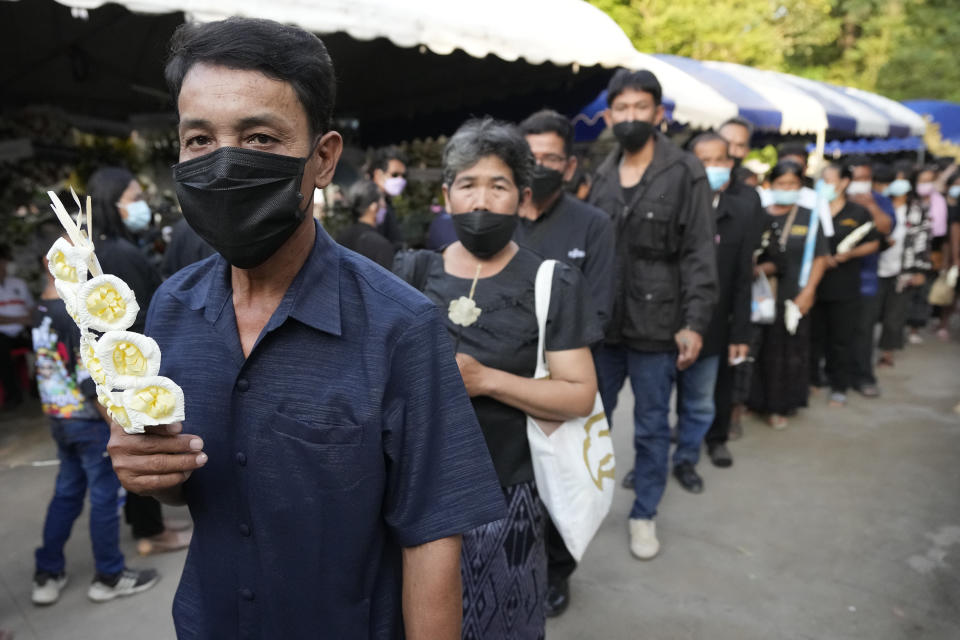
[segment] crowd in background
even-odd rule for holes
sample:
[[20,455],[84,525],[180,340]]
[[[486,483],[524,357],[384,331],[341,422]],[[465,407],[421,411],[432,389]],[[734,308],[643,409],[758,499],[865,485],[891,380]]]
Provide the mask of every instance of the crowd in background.
[[[573,148],[573,128],[566,116],[544,109],[515,126],[489,119],[468,121],[448,142],[443,158],[443,211],[435,215],[423,251],[406,251],[392,200],[406,188],[407,159],[392,147],[375,153],[364,177],[345,189],[345,201],[354,222],[336,233],[337,242],[395,273],[445,311],[450,301],[469,294],[481,312],[472,324],[447,323],[460,370],[506,499],[507,517],[463,534],[464,637],[543,637],[544,616],[561,615],[569,603],[569,579],[577,566],[537,496],[524,425],[528,413],[560,421],[582,414],[598,389],[612,427],[631,428],[612,419],[623,385],[629,380],[633,394],[633,454],[623,483],[636,494],[628,523],[631,553],[639,559],[652,559],[661,549],[654,519],[670,473],[685,490],[699,494],[705,486],[696,469],[702,447],[717,468],[734,465],[728,442],[741,436],[743,416],[752,411],[780,430],[817,396],[841,411],[851,390],[873,399],[882,396],[874,368],[894,366],[904,345],[928,340],[922,329],[933,323],[935,340],[948,340],[954,300],[931,305],[931,289],[938,280],[955,288],[960,255],[960,172],[955,164],[875,163],[862,156],[831,162],[809,176],[806,150],[785,144],[770,172],[760,176],[743,164],[754,132],[748,120],[735,119],[678,147],[660,128],[664,115],[659,82],[649,71],[618,71],[609,84],[606,118],[618,145],[595,169],[585,172]],[[154,571],[128,569],[118,548],[119,483],[103,453],[107,435],[90,378],[78,361],[73,330],[51,280],[37,300],[8,268],[10,253],[0,252],[0,369],[5,407],[17,406],[23,392],[16,361],[27,349],[35,351],[39,396],[52,423],[62,465],[37,554],[33,602],[52,604],[65,584],[63,547],[90,486],[92,536],[98,574],[88,593],[98,602],[146,590],[157,581]],[[153,216],[136,179],[125,168],[102,168],[90,180],[97,248],[104,270],[129,282],[142,306],[135,331],[141,331],[154,292],[165,278],[215,252],[184,220],[176,223],[161,258],[146,235]],[[190,540],[180,523],[164,522],[157,501],[127,493],[123,509],[144,554],[183,548]],[[543,259],[557,259],[545,340],[551,379],[533,380],[537,334],[532,286]],[[522,616],[495,616],[488,590],[508,582],[518,584],[529,610]],[[505,542],[517,529],[529,532],[522,549],[511,549]]]

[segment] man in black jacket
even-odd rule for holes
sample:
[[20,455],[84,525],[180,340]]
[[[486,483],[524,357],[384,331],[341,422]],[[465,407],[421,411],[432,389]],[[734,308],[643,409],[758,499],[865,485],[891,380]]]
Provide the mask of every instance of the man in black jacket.
[[[514,237],[518,244],[534,250],[544,258],[562,261],[580,269],[588,284],[599,325],[604,328],[609,320],[615,255],[613,229],[609,216],[603,211],[580,200],[564,190],[563,185],[572,179],[577,167],[577,158],[573,155],[574,129],[570,120],[556,111],[542,110],[530,116],[519,125],[529,145],[536,163],[532,184],[532,196],[520,209],[520,221]],[[576,562],[565,546],[562,538],[551,521],[547,523],[548,589],[545,601],[547,617],[554,617],[562,614],[569,604],[568,578],[576,568]]]
[[719,295],[698,361],[678,377],[678,425],[677,446],[673,459],[675,476],[684,488],[695,493],[702,491],[703,482],[696,470],[701,444],[705,437],[710,458],[717,467],[732,466],[732,458],[726,446],[729,433],[733,386],[734,368],[744,364],[749,353],[751,290],[755,236],[763,211],[753,189],[732,181],[730,172],[734,163],[728,154],[728,142],[717,133],[707,132],[696,137],[689,148],[703,164],[712,190],[715,215]]
[[642,560],[654,557],[660,551],[653,520],[668,476],[670,397],[677,370],[684,370],[697,360],[716,299],[715,227],[710,204],[710,191],[702,165],[692,155],[685,153],[655,129],[664,117],[660,83],[651,72],[619,70],[608,85],[608,107],[603,116],[620,143],[599,167],[587,202],[605,210],[613,219],[616,240],[613,310],[603,346],[595,350],[600,386],[606,412],[611,418],[624,380],[629,376],[635,397],[635,469],[633,485],[636,495],[630,518],[631,553]]

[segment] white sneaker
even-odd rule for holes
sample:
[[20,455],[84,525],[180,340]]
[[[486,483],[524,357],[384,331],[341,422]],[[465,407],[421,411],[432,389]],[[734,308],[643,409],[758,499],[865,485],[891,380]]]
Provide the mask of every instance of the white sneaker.
[[915,333],[910,333],[908,337],[908,342],[913,345],[919,345],[924,343],[923,338],[919,334]]
[[67,583],[68,579],[66,573],[61,573],[56,575],[45,572],[37,572],[33,580],[32,599],[33,604],[40,606],[44,606],[54,604],[59,598],[60,593]]
[[656,535],[656,529],[654,520],[650,519],[629,519],[630,545],[630,551],[637,558],[643,560],[647,560],[651,559],[657,555],[659,551],[660,545]]
[[154,586],[159,579],[158,573],[153,569],[134,570],[125,569],[121,574],[111,580],[103,576],[97,576],[88,590],[88,598],[95,602],[105,602],[121,596],[127,596],[142,592]]

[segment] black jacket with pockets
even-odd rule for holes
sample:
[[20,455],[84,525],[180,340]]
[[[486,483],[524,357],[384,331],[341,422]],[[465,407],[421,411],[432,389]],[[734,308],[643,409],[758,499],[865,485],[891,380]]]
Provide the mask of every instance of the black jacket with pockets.
[[622,344],[640,351],[662,352],[676,349],[674,334],[682,328],[688,327],[703,336],[706,332],[717,297],[716,235],[710,190],[702,164],[691,154],[684,152],[662,134],[657,132],[654,155],[630,202],[625,202],[619,176],[620,149],[615,149],[598,168],[588,202],[607,212],[612,218],[616,235],[616,256],[613,310],[606,334],[606,344]]

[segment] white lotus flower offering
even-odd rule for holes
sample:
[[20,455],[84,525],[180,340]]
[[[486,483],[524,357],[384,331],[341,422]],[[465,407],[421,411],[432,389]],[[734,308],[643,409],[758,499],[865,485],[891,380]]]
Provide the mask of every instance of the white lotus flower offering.
[[80,284],[87,280],[89,262],[93,252],[89,247],[76,247],[72,245],[64,238],[58,238],[47,254],[48,267],[57,282]]
[[100,275],[89,280],[80,287],[77,300],[77,310],[78,322],[80,326],[103,332],[127,329],[135,322],[139,309],[134,293],[124,281],[114,275]]
[[125,389],[138,385],[143,378],[157,376],[160,368],[161,358],[159,347],[153,339],[143,335],[127,331],[110,331],[103,334],[96,344],[94,350],[94,357],[113,387]]
[[874,226],[873,222],[867,222],[855,229],[842,240],[838,244],[836,250],[836,254],[843,254],[853,250],[856,246],[870,231]]
[[55,287],[59,297],[64,301],[67,312],[75,322],[79,325],[77,310],[77,303],[80,286],[80,284],[55,279]]
[[473,299],[478,279],[481,271],[482,265],[478,265],[475,277],[472,283],[470,291],[468,296],[461,296],[455,300],[451,300],[448,307],[448,317],[451,322],[461,327],[468,327],[475,323],[480,316],[482,312],[481,308],[477,305]]
[[[128,330],[135,322],[140,309],[133,291],[123,280],[113,275],[103,274],[92,241],[91,199],[87,197],[85,219],[82,209],[74,222],[55,193],[48,192],[53,209],[70,239],[59,238],[47,253],[50,273],[54,276],[57,293],[64,301],[67,310],[81,330],[81,359],[97,386],[98,401],[106,408],[109,416],[128,433],[144,433],[144,427],[181,421],[185,418],[183,390],[169,378],[158,376],[162,355],[155,340]],[[79,200],[74,192],[74,201],[80,206]]]
[[102,365],[96,355],[97,340],[96,335],[91,332],[81,332],[81,359],[84,366],[98,387],[102,386],[106,384],[106,373]]
[[130,420],[132,429],[142,432],[144,426],[166,424],[184,420],[184,396],[181,388],[168,378],[160,376],[141,378],[137,385],[125,389],[122,394],[123,405]]
[[784,316],[785,327],[790,335],[795,335],[799,325],[799,323],[803,316],[797,304],[792,300],[785,301]]

